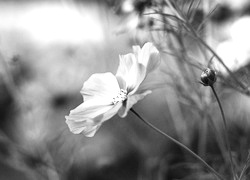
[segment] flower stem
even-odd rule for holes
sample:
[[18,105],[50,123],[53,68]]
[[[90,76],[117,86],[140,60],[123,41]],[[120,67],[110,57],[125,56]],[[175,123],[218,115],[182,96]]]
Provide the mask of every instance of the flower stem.
[[236,175],[234,167],[232,158],[231,149],[229,141],[228,134],[227,135],[228,131],[227,124],[223,109],[221,103],[217,94],[212,84],[211,86],[210,86],[215,96],[219,106],[223,121],[224,126],[225,138],[226,147],[228,150],[229,157],[230,159],[231,169],[233,176],[234,180],[236,179]]
[[198,160],[208,169],[209,169],[218,179],[223,180],[225,179],[209,165],[199,156],[196,154],[186,146],[180,142],[176,140],[156,127],[152,124],[144,119],[133,109],[130,110],[140,119],[140,120],[153,129],[167,138],[173,142],[177,145],[189,152],[192,156]]

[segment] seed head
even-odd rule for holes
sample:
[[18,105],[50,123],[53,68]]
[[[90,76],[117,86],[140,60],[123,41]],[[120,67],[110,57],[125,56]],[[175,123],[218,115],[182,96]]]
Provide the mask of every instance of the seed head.
[[205,86],[211,86],[216,82],[217,76],[215,71],[209,68],[207,68],[202,72],[201,77],[201,83]]

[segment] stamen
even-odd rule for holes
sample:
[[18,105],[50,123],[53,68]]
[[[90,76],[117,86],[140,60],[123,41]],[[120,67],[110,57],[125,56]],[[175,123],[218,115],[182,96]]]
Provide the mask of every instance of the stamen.
[[119,102],[121,102],[127,99],[127,91],[123,89],[120,89],[120,91],[117,96],[113,98],[113,101],[112,101],[114,105],[118,103]]

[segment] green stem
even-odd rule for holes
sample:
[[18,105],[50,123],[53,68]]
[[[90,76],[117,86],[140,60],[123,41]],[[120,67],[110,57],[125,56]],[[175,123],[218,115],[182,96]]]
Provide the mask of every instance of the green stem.
[[215,96],[219,106],[223,121],[224,126],[225,138],[226,148],[228,149],[229,159],[230,157],[231,170],[233,174],[233,178],[236,179],[236,175],[234,167],[232,158],[231,149],[229,141],[228,134],[227,135],[228,131],[227,124],[223,109],[221,103],[215,90],[212,84],[211,86],[210,86]]
[[192,156],[198,160],[214,174],[218,179],[223,180],[225,179],[209,165],[199,156],[196,154],[186,146],[173,138],[159,129],[149,122],[145,120],[133,109],[131,109],[131,113],[132,111],[140,120],[153,129],[167,138],[173,142],[177,145],[189,152]]

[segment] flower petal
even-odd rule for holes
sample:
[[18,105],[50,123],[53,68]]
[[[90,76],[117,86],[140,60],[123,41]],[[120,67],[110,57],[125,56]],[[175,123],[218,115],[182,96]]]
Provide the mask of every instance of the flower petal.
[[102,114],[107,112],[108,110],[112,109],[113,105],[114,104],[108,104],[104,101],[102,99],[98,99],[96,100],[89,100],[81,104],[74,109],[70,111],[69,117],[70,116],[81,116],[83,118],[94,118]]
[[108,72],[109,73],[104,73],[94,74],[85,82],[80,92],[82,94],[84,101],[86,101],[101,98],[101,99],[109,101],[111,104],[112,102],[112,98],[119,93],[120,89],[118,82],[116,78],[113,74]]
[[[104,120],[103,120],[102,116],[111,109],[113,108],[113,105],[97,104],[97,101],[93,100],[89,100],[76,107],[75,109],[71,110],[69,116],[65,116],[67,125],[72,133],[77,134],[83,132],[83,134],[87,134],[87,136],[90,132],[94,132],[94,129],[98,130],[97,129],[97,125],[101,124]],[[102,102],[101,100],[99,103]]]
[[125,89],[129,92],[133,91],[138,88],[138,87],[145,77],[146,71],[145,67],[143,65],[139,64],[134,54],[130,53],[131,54],[124,55],[120,55],[120,62],[116,75],[117,79],[119,82],[121,89]]
[[65,116],[67,125],[68,124],[69,128],[72,133],[77,134],[82,133],[89,137],[93,136],[99,128],[103,122],[109,119],[116,114],[121,106],[115,105],[113,103],[113,98],[120,92],[120,88],[117,80],[115,76],[111,73],[103,73],[101,74],[93,74],[84,84],[81,93],[84,99],[84,102],[74,109],[70,111],[69,116]]
[[146,91],[140,94],[136,94],[129,96],[128,97],[126,101],[125,103],[124,101],[124,106],[122,106],[122,107],[118,112],[119,116],[123,118],[124,117],[126,116],[128,112],[134,104],[135,104],[140,100],[141,100],[147,95],[153,92],[149,90]]
[[114,107],[102,115],[102,121],[105,121],[113,117],[119,110],[122,106],[122,102],[118,103],[114,106],[112,106]]
[[146,43],[142,48],[142,49],[138,46],[133,46],[133,48],[135,55],[138,59],[138,61],[139,63],[144,65],[147,70],[147,73],[149,73],[154,70],[158,65],[159,67],[160,61],[160,57],[159,52],[155,46],[150,42]]
[[[96,132],[100,127],[103,122],[109,119],[115,115],[118,111],[121,106],[121,103],[119,103],[114,106],[107,106],[93,107],[89,108],[92,110],[86,109],[87,110],[82,112],[77,110],[78,111],[71,111],[70,115],[65,117],[66,118],[66,122],[69,128],[72,133],[77,134],[83,133],[85,136],[90,137],[94,136]],[[89,112],[87,114],[83,114],[87,112],[85,111]],[[86,104],[87,103],[83,103],[82,105]],[[96,111],[93,110],[95,109]]]
[[89,119],[81,121],[79,120],[75,121],[67,120],[66,123],[67,123],[69,127],[71,132],[75,134],[79,134],[82,133],[86,136],[89,137],[93,137],[98,129],[99,129],[102,123],[99,123],[101,122],[95,124],[94,121],[95,120]]

